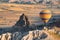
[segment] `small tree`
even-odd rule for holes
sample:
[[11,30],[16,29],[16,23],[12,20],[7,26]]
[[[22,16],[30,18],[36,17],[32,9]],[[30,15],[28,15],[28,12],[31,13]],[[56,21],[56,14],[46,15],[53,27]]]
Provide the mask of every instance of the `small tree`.
[[37,3],[43,3],[44,0],[41,0]]
[[31,1],[27,1],[29,2],[25,2],[25,4],[32,4]]
[[24,4],[26,2],[22,1],[21,0],[20,4]]

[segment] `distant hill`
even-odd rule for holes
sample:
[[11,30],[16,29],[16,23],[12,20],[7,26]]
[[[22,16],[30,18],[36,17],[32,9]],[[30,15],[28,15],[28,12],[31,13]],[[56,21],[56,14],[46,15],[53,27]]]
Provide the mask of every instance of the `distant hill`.
[[57,3],[55,4],[59,3],[59,0],[0,0],[0,2],[4,2],[15,3],[19,3],[24,4],[24,3],[28,4],[35,3],[35,4],[44,3],[45,4],[46,3],[50,4],[52,2],[53,3]]

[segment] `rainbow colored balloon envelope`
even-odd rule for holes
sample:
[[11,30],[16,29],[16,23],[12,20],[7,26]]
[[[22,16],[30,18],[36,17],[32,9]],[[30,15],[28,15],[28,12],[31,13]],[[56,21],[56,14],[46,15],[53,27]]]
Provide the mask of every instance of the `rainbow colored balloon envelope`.
[[39,15],[40,15],[40,17],[44,23],[47,23],[52,16],[52,12],[51,11],[47,9],[48,10],[45,10],[41,11]]

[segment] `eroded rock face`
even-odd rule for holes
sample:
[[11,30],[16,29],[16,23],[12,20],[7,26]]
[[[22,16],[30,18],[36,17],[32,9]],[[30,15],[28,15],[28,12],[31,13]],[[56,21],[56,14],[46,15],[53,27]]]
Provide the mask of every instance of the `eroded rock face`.
[[0,35],[0,40],[11,40],[12,37],[10,36],[13,34],[9,33],[5,33],[5,34]]
[[49,37],[51,36],[47,36],[49,35],[44,32],[45,31],[39,30],[33,30],[35,31],[31,31],[23,33],[23,34],[20,32],[8,33],[7,33],[0,35],[0,40],[53,40]]
[[29,34],[23,37],[22,40],[41,40],[46,39],[48,35],[44,33],[42,32],[44,31],[40,31],[37,30],[33,31],[29,31]]

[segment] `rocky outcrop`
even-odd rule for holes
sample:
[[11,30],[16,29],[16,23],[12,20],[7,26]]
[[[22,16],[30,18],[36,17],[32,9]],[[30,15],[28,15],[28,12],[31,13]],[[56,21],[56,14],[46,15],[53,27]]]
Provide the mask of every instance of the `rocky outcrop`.
[[[15,29],[13,30],[20,31],[18,30],[22,31],[26,31],[29,30],[29,26],[30,24],[28,19],[26,15],[24,14],[22,14],[19,19],[13,27]],[[26,30],[26,29],[27,29],[28,30]]]

